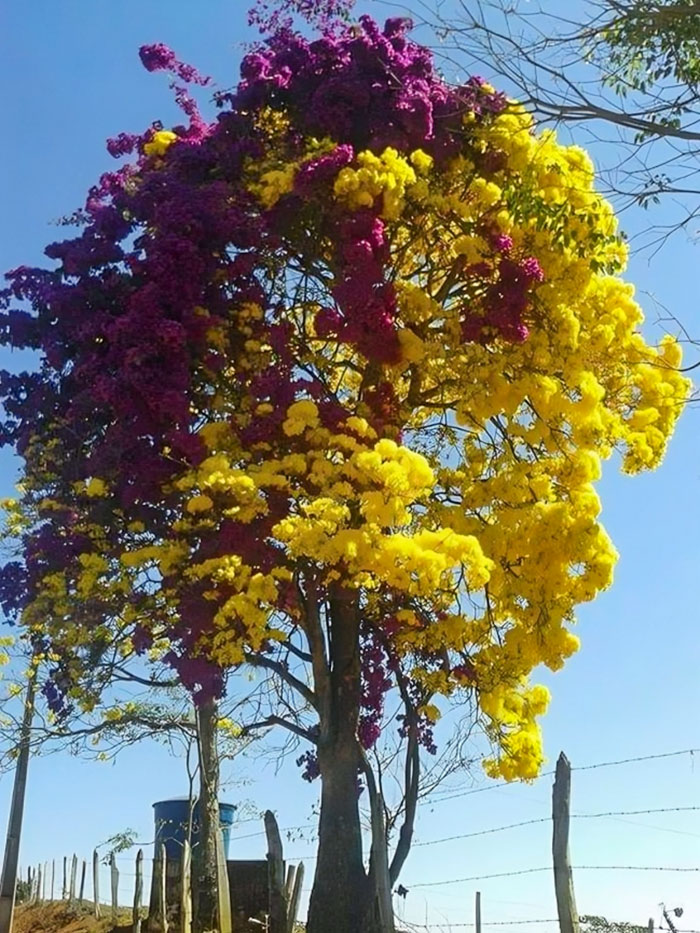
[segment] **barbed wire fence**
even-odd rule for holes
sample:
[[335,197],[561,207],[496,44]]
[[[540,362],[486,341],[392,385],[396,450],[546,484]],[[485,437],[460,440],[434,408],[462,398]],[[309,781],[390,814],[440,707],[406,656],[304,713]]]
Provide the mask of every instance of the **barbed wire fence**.
[[[93,869],[91,873],[89,860],[80,861],[75,855],[44,862],[26,869],[20,876],[25,900],[35,904],[63,900],[88,904],[88,894],[99,903],[99,889],[96,899],[93,888],[96,883],[105,892],[112,890],[114,906],[133,904],[131,892],[139,881],[147,886],[153,857],[143,855],[135,862],[133,855],[115,854],[107,865],[94,852],[92,857]],[[562,922],[556,917],[530,919],[446,920],[433,923],[420,923],[399,918],[401,933],[440,933],[454,929],[475,930],[517,927],[555,927]],[[400,891],[435,889],[497,879],[540,874],[554,870],[549,864],[426,881],[416,880],[398,886]],[[571,874],[583,872],[630,872],[693,875],[700,875],[700,865],[575,864],[565,866]],[[499,834],[530,826],[553,823],[553,816],[529,819],[462,833],[413,842],[413,848],[418,849]],[[646,815],[700,812],[700,805],[681,805],[569,813],[566,818],[575,821],[612,819]],[[674,751],[599,762],[570,767],[572,773],[688,756],[693,760],[700,748],[689,748]],[[494,782],[480,786],[437,796],[430,802],[437,803],[496,790],[512,785],[508,782]],[[302,832],[315,829],[316,823],[310,822],[280,828],[292,842]],[[263,830],[232,835],[231,843],[265,837]],[[288,858],[315,861],[314,854],[291,852]],[[700,933],[700,929],[676,927],[678,933]],[[539,774],[538,780],[555,775],[556,768]],[[134,843],[141,849],[154,845],[154,841]],[[651,923],[644,930],[669,930]],[[700,836],[687,830],[676,830],[685,835]],[[309,894],[311,888],[305,887],[302,892]],[[120,879],[131,879],[125,886]]]

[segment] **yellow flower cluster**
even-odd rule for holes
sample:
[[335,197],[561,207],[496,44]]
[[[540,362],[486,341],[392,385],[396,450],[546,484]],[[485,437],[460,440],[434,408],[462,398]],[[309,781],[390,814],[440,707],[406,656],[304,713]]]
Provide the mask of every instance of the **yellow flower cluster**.
[[167,130],[158,130],[153,135],[150,141],[143,146],[144,153],[149,156],[163,156],[171,145],[176,141],[178,137],[174,132]]
[[416,150],[408,161],[394,149],[388,146],[379,156],[369,150],[359,153],[357,157],[357,168],[346,167],[341,170],[334,184],[334,193],[336,197],[351,208],[371,207],[378,197],[382,198],[382,216],[386,219],[395,219],[400,216],[407,191],[415,188],[418,181],[416,170],[428,172],[432,164],[431,158],[420,150]]

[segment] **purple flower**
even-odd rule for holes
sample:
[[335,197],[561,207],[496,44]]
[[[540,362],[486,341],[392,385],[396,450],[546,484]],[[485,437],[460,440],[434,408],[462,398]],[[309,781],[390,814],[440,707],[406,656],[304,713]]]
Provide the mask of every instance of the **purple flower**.
[[140,46],[139,56],[144,67],[150,72],[164,70],[172,73],[186,83],[194,83],[205,86],[211,82],[211,78],[200,74],[194,67],[178,60],[174,52],[169,47],[161,43]]

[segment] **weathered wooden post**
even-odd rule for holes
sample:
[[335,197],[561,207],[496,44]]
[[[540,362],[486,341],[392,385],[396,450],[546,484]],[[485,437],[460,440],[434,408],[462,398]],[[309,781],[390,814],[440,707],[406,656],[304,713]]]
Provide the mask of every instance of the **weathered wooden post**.
[[219,925],[219,933],[232,933],[232,922],[230,892],[229,887],[227,865],[223,841],[223,833],[219,825],[216,830],[217,836],[217,881],[218,903],[217,909]]
[[41,863],[37,866],[36,875],[36,882],[35,893],[33,901],[36,905],[41,903],[42,879],[42,868]]
[[165,844],[161,843],[159,849],[159,873],[157,880],[158,913],[161,923],[161,927],[162,933],[167,933],[168,929],[167,906],[166,874],[167,868],[167,857]]
[[272,811],[267,810],[264,815],[264,822],[267,841],[268,878],[269,892],[268,927],[269,933],[287,933],[287,908],[283,854],[283,849],[278,824]]
[[135,882],[132,924],[133,933],[140,933],[141,925],[141,917],[140,913],[143,891],[143,850],[139,849],[136,856],[135,873]]
[[0,884],[0,933],[10,933],[14,910],[20,841],[22,829],[31,741],[31,736],[38,671],[38,665],[33,657],[30,669],[19,740],[17,761],[14,779]]
[[180,900],[180,933],[191,933],[192,915],[192,895],[191,860],[191,847],[190,842],[186,839],[183,845],[181,867]]
[[93,886],[94,908],[94,915],[96,919],[100,919],[101,914],[100,905],[99,880],[99,857],[96,848],[93,853],[92,869],[93,873]]
[[296,922],[300,901],[305,870],[303,862],[298,864],[294,876],[294,880],[292,890],[288,897],[287,913],[288,917],[287,922],[287,933],[294,933],[294,927]]
[[71,864],[69,890],[69,901],[71,905],[75,903],[76,885],[77,871],[78,859],[76,854],[73,854]]
[[51,868],[50,896],[51,901],[54,902],[55,890],[55,859],[52,859]]
[[118,915],[118,899],[119,871],[116,862],[116,854],[112,852],[109,859],[110,866],[111,894],[112,920],[116,927]]
[[290,864],[287,866],[285,886],[285,897],[288,904],[289,902],[293,888],[296,871],[296,866]]
[[149,933],[167,933],[167,856],[164,842],[155,846],[149,905],[148,918],[148,927]]
[[43,864],[42,879],[42,901],[46,901],[48,896],[48,887],[49,867],[48,860]]
[[68,887],[67,864],[67,858],[65,855],[63,858],[62,891],[62,899],[66,899],[68,894]]
[[82,861],[80,882],[79,893],[79,903],[82,905],[84,901],[85,884],[86,878],[87,862],[83,859]]
[[475,933],[482,933],[481,918],[481,893],[477,891],[475,897]]
[[573,879],[570,861],[569,843],[571,774],[570,763],[562,751],[557,762],[553,790],[552,802],[553,836],[552,847],[555,890],[560,928],[561,933],[579,933],[579,923],[575,900]]

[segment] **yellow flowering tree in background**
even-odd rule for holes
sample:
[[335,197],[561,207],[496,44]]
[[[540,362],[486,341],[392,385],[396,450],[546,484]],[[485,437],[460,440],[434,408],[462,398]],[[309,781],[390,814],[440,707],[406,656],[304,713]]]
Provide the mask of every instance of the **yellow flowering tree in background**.
[[[528,678],[540,663],[557,671],[579,645],[571,629],[576,609],[611,583],[616,553],[599,520],[600,503],[594,487],[603,461],[618,451],[629,474],[658,466],[688,392],[675,339],[647,344],[632,287],[620,279],[626,253],[611,208],[595,190],[592,164],[581,148],[561,146],[552,132],[536,133],[525,111],[476,77],[457,89],[438,78],[428,50],[408,40],[406,21],[390,19],[383,31],[366,16],[359,25],[309,41],[284,31],[245,57],[238,91],[219,95],[220,116],[206,124],[183,89],[177,90],[191,125],[112,141],[115,155],[136,149],[139,157],[91,191],[83,235],[48,249],[59,268],[13,272],[9,292],[32,303],[32,312],[10,311],[5,327],[11,341],[42,350],[41,372],[5,382],[6,434],[24,457],[25,561],[4,568],[2,596],[56,660],[51,699],[59,713],[72,689],[85,703],[84,660],[105,651],[146,652],[171,665],[211,719],[227,672],[248,664],[272,677],[283,702],[255,725],[285,727],[309,744],[299,763],[322,783],[318,859],[308,918],[308,933],[392,930],[390,892],[409,850],[423,757],[435,751],[434,725],[452,701],[468,695],[493,748],[485,771],[509,779],[534,779],[544,758],[538,719],[547,708],[549,693]],[[387,706],[397,702],[406,759],[405,811],[396,851],[389,857],[381,796],[368,754],[387,727]],[[141,50],[145,66],[204,81],[161,45]],[[373,818],[369,870],[364,866],[357,780],[367,788]]]

